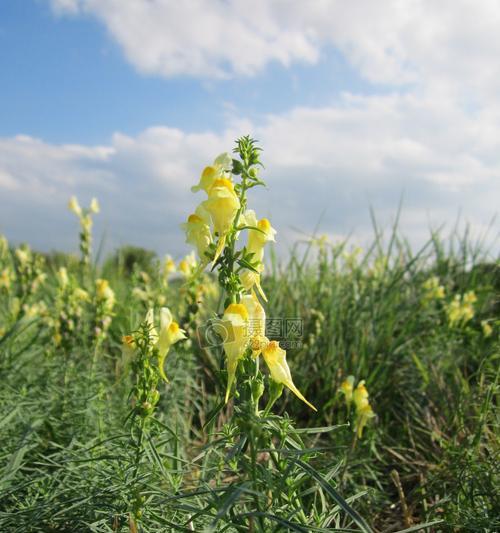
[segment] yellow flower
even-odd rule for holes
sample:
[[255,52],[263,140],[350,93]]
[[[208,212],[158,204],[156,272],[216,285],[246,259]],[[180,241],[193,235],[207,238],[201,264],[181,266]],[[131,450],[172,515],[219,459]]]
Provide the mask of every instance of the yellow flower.
[[69,281],[67,270],[65,267],[60,267],[57,273],[57,276],[60,286],[64,288],[68,285]]
[[244,269],[240,274],[240,278],[245,290],[249,291],[255,286],[265,301],[267,300],[260,283],[261,274],[264,270],[263,259],[264,251],[264,247],[267,242],[275,241],[276,230],[271,225],[268,219],[264,218],[258,221],[253,210],[247,210],[244,215],[244,224],[259,229],[248,229],[248,239],[246,247],[248,252],[253,254],[250,262],[258,264],[254,267],[257,272],[249,269]]
[[81,301],[89,301],[90,299],[89,294],[85,290],[78,287],[74,289],[74,294],[77,299]]
[[94,213],[96,214],[100,212],[100,207],[98,202],[96,198],[92,198],[89,208],[90,212]]
[[174,261],[170,255],[166,255],[164,261],[164,269],[163,267],[164,276],[168,276],[170,274],[175,272],[176,270],[176,266]]
[[492,335],[493,331],[493,329],[491,325],[489,324],[487,320],[483,320],[482,322],[481,320],[481,324],[484,337],[488,338],[489,337]]
[[31,318],[39,316],[43,316],[47,314],[47,307],[44,301],[40,301],[30,305],[24,304],[22,308],[27,318]]
[[80,218],[82,214],[82,210],[80,206],[76,197],[77,196],[72,196],[69,201],[68,205],[69,209],[73,212]]
[[370,419],[376,416],[372,409],[371,405],[367,401],[367,403],[357,410],[356,427],[357,437],[362,439],[362,434],[363,430],[369,419]]
[[468,291],[461,299],[459,295],[455,295],[454,299],[448,305],[446,309],[448,317],[449,325],[452,327],[456,325],[464,325],[474,317],[474,308],[473,304],[477,301],[477,298],[473,291]]
[[424,296],[425,300],[443,299],[445,295],[445,291],[444,287],[440,284],[440,280],[437,276],[433,276],[425,281],[423,285],[424,290],[426,291]]
[[210,214],[201,206],[199,206],[194,213],[189,216],[187,222],[181,226],[186,233],[186,242],[196,247],[197,252],[199,257],[202,262],[205,260],[205,252],[211,243],[212,242],[212,238],[209,225],[210,221]]
[[354,376],[351,375],[346,378],[341,384],[339,390],[345,397],[346,404],[349,406],[352,400],[354,387]]
[[215,180],[208,194],[208,199],[201,204],[209,214],[211,218],[214,230],[218,234],[219,240],[214,259],[216,261],[224,247],[227,234],[230,230],[236,214],[240,207],[240,202],[234,190],[232,182],[227,179],[222,178]]
[[475,291],[468,291],[468,292],[464,294],[463,299],[464,304],[468,305],[472,305],[477,302],[477,297],[474,292]]
[[4,288],[8,290],[9,289],[11,285],[12,275],[11,271],[7,268],[5,268],[0,274],[0,288]]
[[291,374],[286,358],[286,351],[282,349],[277,341],[270,341],[264,348],[262,353],[270,372],[272,379],[277,383],[282,384],[288,388],[300,399],[315,411],[316,409],[300,392],[294,384],[292,379]]
[[365,380],[361,380],[358,384],[353,394],[353,399],[357,410],[361,409],[369,403],[368,399],[369,395],[367,390],[365,386]]
[[15,255],[21,265],[23,266],[27,264],[31,258],[30,251],[28,248],[19,248],[15,250]]
[[193,252],[189,254],[184,258],[184,259],[180,261],[178,267],[180,272],[186,276],[187,277],[191,275],[192,271],[196,268],[197,264],[197,262],[194,254]]
[[248,234],[247,251],[254,254],[252,261],[257,261],[262,262],[263,259],[264,247],[267,242],[275,241],[276,230],[271,225],[268,219],[264,218],[257,220],[254,210],[246,210],[244,218],[246,225],[255,227],[259,229],[249,229]]
[[122,367],[126,367],[132,358],[135,352],[136,346],[135,340],[132,335],[127,335],[122,337]]
[[229,174],[232,169],[232,157],[227,153],[223,153],[217,157],[212,165],[205,167],[202,173],[199,183],[191,188],[192,193],[203,189],[208,194],[215,181],[220,178],[229,177]]
[[365,385],[365,381],[361,380],[358,384],[353,394],[353,398],[356,408],[356,429],[358,438],[361,438],[363,429],[369,419],[374,417],[375,415],[368,399],[369,395]]
[[233,303],[228,306],[225,311],[223,317],[223,322],[219,326],[219,333],[223,340],[223,346],[227,361],[227,370],[228,376],[225,402],[227,403],[231,389],[235,379],[239,359],[243,357],[249,341],[247,332],[249,316],[246,307],[242,304]]
[[98,300],[103,302],[105,306],[107,311],[110,312],[114,306],[115,300],[115,294],[109,285],[109,283],[107,280],[98,278],[95,283],[96,285],[96,295]]
[[160,328],[157,345],[158,351],[158,366],[161,377],[166,381],[168,381],[164,371],[164,362],[172,345],[182,340],[187,338],[184,330],[180,328],[179,324],[173,320],[171,312],[167,307],[160,308]]

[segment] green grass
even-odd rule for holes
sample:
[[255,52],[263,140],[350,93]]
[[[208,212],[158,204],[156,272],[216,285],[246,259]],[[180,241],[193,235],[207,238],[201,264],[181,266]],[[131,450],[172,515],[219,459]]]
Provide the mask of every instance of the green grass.
[[[146,283],[128,261],[109,261],[99,275],[106,277],[116,293],[115,315],[106,338],[97,344],[92,332],[92,308],[88,305],[67,347],[55,347],[52,330],[45,319],[12,312],[16,293],[26,304],[43,300],[53,315],[57,306],[56,269],[63,261],[78,279],[79,265],[61,255],[44,267],[49,276],[35,292],[27,295],[17,278],[9,293],[0,287],[0,469],[0,532],[120,531],[258,531],[260,527],[267,531],[360,531],[366,522],[375,531],[398,531],[424,524],[426,531],[500,531],[498,399],[500,288],[499,261],[466,238],[449,243],[434,234],[425,248],[415,254],[395,233],[384,248],[381,237],[355,261],[345,257],[349,245],[296,247],[286,264],[274,259],[263,282],[268,299],[267,317],[302,319],[303,330],[287,355],[296,386],[319,408],[316,414],[289,393],[279,399],[265,425],[278,449],[276,464],[257,462],[256,483],[251,486],[241,473],[245,466],[235,460],[241,445],[232,426],[232,405],[219,409],[225,388],[224,362],[219,350],[201,350],[194,331],[217,308],[217,297],[206,296],[203,303],[186,305],[186,291],[179,279],[163,289],[147,254],[142,267],[152,276]],[[122,336],[136,329],[148,305],[132,297],[132,288],[145,283],[153,300],[162,294],[191,337],[168,356],[166,367],[170,382],[160,386],[161,397],[138,466],[128,419],[132,377],[120,367]],[[377,418],[370,421],[361,439],[354,439],[352,420],[337,389],[348,374],[365,380]],[[446,308],[456,294],[463,295],[470,290],[477,296],[472,320],[450,328]],[[424,282],[436,275],[445,289],[445,298],[424,303]],[[143,510],[137,526],[128,522],[136,504]],[[1,259],[0,270],[15,260],[10,252]],[[481,322],[488,320],[493,333],[486,337]],[[281,438],[289,421],[298,429]],[[266,510],[256,510],[255,497]]]

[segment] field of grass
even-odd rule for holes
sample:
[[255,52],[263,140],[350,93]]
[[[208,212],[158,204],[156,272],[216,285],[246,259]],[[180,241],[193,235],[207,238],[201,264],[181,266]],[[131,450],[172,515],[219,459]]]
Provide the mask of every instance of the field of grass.
[[[43,255],[0,241],[0,473],[0,532],[11,532],[304,531],[500,531],[498,402],[499,384],[500,268],[498,260],[466,237],[444,241],[432,234],[425,248],[415,253],[395,231],[387,240],[376,234],[372,248],[362,251],[346,243],[333,244],[319,237],[296,247],[285,262],[272,257],[261,280],[267,301],[267,336],[283,342],[295,385],[317,409],[317,413],[287,389],[283,392],[269,376],[264,364],[248,354],[239,361],[236,387],[225,405],[227,374],[223,348],[206,328],[226,307],[216,274],[197,274],[189,258],[176,265],[141,249],[124,248],[98,267],[88,262],[90,238],[81,232],[82,259],[62,254]],[[173,344],[163,365],[157,348],[153,348],[146,313],[167,305],[187,338]],[[371,409],[362,433],[358,432],[361,415],[343,394],[348,376],[365,381]]]

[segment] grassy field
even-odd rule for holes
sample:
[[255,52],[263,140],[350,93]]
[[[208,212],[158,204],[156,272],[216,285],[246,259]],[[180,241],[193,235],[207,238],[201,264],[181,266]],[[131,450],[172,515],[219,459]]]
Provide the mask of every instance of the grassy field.
[[[200,275],[190,256],[177,263],[141,249],[123,248],[97,268],[90,260],[91,215],[99,210],[96,204],[82,215],[81,258],[60,254],[42,255],[0,240],[0,449],[1,459],[0,528],[1,532],[234,531],[500,531],[498,403],[500,276],[499,261],[466,237],[443,241],[435,233],[423,249],[415,253],[396,232],[385,239],[376,234],[370,250],[316,238],[297,246],[284,263],[271,256],[261,282],[268,299],[266,334],[284,345],[294,383],[317,411],[298,398],[272,374],[249,353],[241,357],[228,404],[224,402],[228,377],[223,345],[209,328],[228,305],[218,283],[231,281],[208,271]],[[167,305],[179,327],[163,362],[162,341],[167,317]],[[161,324],[152,319],[149,308],[161,315]],[[354,403],[349,401],[349,383],[354,385]],[[239,259],[253,272],[244,255]]]

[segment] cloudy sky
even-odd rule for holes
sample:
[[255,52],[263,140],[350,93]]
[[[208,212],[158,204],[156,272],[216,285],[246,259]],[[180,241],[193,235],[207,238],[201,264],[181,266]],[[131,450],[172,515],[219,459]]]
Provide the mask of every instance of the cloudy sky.
[[[370,205],[383,227],[391,223],[402,199],[401,229],[417,247],[424,242],[431,227],[452,230],[458,216],[478,235],[485,232],[500,208],[500,4],[499,0],[313,1],[287,0],[27,0],[1,0],[0,7],[0,231],[14,242],[26,241],[39,249],[77,250],[76,220],[66,207],[69,196],[75,193],[85,205],[93,195],[101,201],[102,211],[96,218],[96,240],[104,239],[108,250],[127,242],[178,256],[187,250],[179,226],[202,198],[188,191],[206,165],[220,152],[232,150],[234,138],[247,133],[261,140],[268,188],[255,194],[253,204],[259,215],[271,217],[284,249],[316,229],[335,238],[351,234],[362,243],[371,234]],[[498,219],[488,235],[498,236]]]

